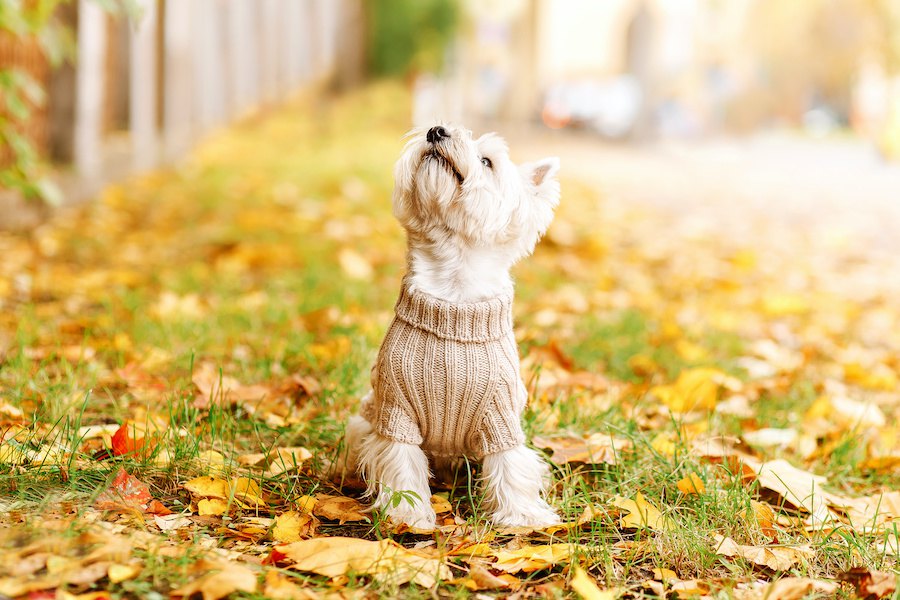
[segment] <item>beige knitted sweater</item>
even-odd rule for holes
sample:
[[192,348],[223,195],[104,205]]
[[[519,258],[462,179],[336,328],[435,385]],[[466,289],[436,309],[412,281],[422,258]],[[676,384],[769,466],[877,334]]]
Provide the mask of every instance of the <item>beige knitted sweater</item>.
[[399,442],[419,445],[433,456],[467,456],[475,459],[515,447],[524,441],[520,418],[526,402],[526,391],[519,376],[519,356],[512,328],[511,297],[501,297],[473,303],[451,303],[420,293],[409,293],[404,284],[395,309],[395,315],[380,349],[372,374],[373,401],[363,407],[363,414],[378,433]]

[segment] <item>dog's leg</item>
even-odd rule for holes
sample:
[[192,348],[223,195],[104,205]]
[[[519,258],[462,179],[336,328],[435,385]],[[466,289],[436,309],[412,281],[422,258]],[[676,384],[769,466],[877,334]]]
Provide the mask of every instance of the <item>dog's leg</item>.
[[521,445],[509,450],[485,456],[483,462],[482,483],[485,496],[485,504],[495,525],[504,526],[546,527],[560,522],[556,513],[543,498],[549,474],[548,465],[535,451]]
[[434,529],[436,522],[436,515],[430,504],[430,497],[428,460],[424,452],[419,446],[396,442],[373,431],[362,440],[358,461],[360,472],[368,487],[367,495],[375,497],[373,508],[384,509],[390,519],[420,529],[429,530]]

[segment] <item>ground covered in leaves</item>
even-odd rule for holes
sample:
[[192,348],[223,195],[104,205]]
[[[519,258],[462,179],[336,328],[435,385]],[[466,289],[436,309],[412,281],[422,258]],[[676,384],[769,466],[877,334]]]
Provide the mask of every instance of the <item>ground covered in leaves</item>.
[[566,523],[546,531],[491,530],[474,494],[476,474],[466,472],[432,498],[441,526],[433,535],[398,529],[360,505],[358,481],[332,482],[318,474],[339,450],[343,423],[366,388],[370,364],[388,322],[403,266],[404,240],[390,213],[391,168],[407,126],[408,98],[401,88],[384,84],[347,97],[301,101],[213,136],[180,166],[113,186],[88,205],[67,210],[30,234],[0,234],[0,598],[223,598],[391,597],[776,598],[833,597],[896,598],[900,542],[900,306],[897,302],[897,262],[874,261],[837,243],[811,254],[806,239],[762,221],[742,223],[748,237],[732,236],[647,206],[629,206],[564,171],[560,215],[534,256],[517,268],[516,328],[531,398],[525,424],[531,440],[555,465],[550,500]]

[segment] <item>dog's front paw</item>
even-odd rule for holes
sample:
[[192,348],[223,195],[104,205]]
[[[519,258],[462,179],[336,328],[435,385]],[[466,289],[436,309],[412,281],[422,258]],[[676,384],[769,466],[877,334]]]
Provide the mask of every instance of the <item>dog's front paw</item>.
[[543,500],[538,500],[528,504],[497,511],[492,515],[492,521],[495,526],[502,527],[529,527],[535,529],[540,529],[560,524],[561,522],[556,512]]
[[412,506],[400,504],[385,511],[385,515],[395,524],[404,524],[412,528],[425,531],[431,531],[435,529],[436,525],[436,515],[433,509],[429,506],[426,508],[418,506]]

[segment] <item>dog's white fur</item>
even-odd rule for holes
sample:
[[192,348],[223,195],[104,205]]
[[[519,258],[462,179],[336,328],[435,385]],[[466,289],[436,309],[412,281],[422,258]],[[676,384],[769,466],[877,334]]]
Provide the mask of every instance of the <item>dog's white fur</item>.
[[[467,129],[443,125],[448,136],[433,144],[426,138],[427,128],[413,130],[394,171],[393,211],[408,235],[408,282],[411,289],[451,302],[477,301],[512,293],[513,285],[509,270],[518,260],[530,254],[552,220],[559,198],[559,185],[555,177],[560,165],[556,157],[516,166],[509,158],[505,141],[491,133],[474,140]],[[385,509],[391,519],[421,529],[434,529],[436,517],[430,505],[429,458],[419,446],[395,442],[378,434],[362,416],[356,415],[347,423],[345,466],[355,466],[366,481],[376,509]],[[513,449],[483,457],[481,486],[484,493],[484,504],[496,525],[543,527],[559,522],[556,514],[543,498],[550,471],[541,456],[522,444]],[[414,492],[417,501],[390,502],[395,492]],[[371,402],[371,391],[361,402]]]

